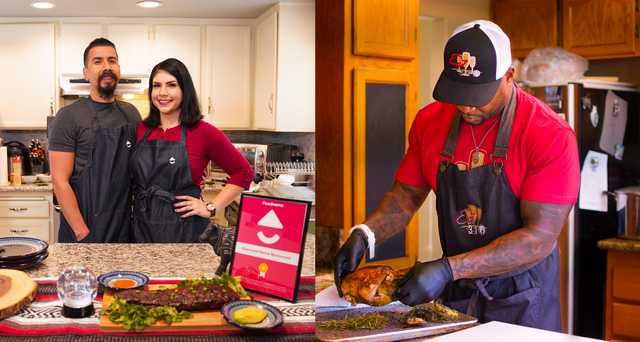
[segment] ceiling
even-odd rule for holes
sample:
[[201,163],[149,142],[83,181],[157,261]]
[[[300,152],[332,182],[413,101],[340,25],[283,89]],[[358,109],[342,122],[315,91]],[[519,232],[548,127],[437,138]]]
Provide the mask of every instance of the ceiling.
[[80,1],[74,0],[47,0],[57,5],[52,9],[44,10],[36,9],[29,6],[34,0],[1,0],[0,5],[0,17],[174,17],[197,18],[256,18],[270,7],[278,2],[287,3],[313,3],[313,0],[188,0],[162,0],[163,6],[153,9],[147,9],[141,8],[136,5],[137,0],[84,0]]

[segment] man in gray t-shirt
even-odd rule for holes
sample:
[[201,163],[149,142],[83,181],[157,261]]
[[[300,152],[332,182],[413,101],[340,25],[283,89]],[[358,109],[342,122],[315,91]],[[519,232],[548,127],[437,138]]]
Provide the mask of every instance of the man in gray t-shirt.
[[130,186],[128,170],[128,159],[135,140],[135,126],[142,119],[135,107],[130,104],[115,100],[114,93],[120,74],[117,54],[114,44],[101,37],[91,42],[85,50],[83,76],[90,82],[90,95],[88,99],[81,99],[74,103],[59,110],[51,127],[49,143],[51,172],[55,193],[62,210],[62,214],[58,242],[129,242],[130,224]]

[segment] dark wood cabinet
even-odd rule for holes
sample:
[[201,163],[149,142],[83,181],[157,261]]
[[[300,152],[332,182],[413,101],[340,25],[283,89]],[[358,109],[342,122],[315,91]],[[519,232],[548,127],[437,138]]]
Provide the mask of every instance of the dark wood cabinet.
[[609,341],[640,341],[640,252],[626,252],[615,250],[609,250],[607,256],[607,271],[605,313],[605,339]]
[[491,4],[494,21],[498,24],[509,37],[511,42],[512,56],[516,58],[524,59],[532,49],[537,48],[554,46],[558,46],[558,5],[557,0],[493,0]]
[[636,56],[638,48],[638,28],[636,0],[562,0],[563,22],[563,47],[569,51],[588,58],[606,58]]

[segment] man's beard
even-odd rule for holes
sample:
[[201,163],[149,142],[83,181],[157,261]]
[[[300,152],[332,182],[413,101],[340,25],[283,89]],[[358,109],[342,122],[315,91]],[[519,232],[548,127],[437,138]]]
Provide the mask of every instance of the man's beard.
[[[107,70],[100,75],[98,81],[98,92],[100,96],[101,97],[106,99],[109,98],[113,97],[118,80],[113,72]],[[102,86],[101,83],[102,79],[106,77],[107,75],[113,79],[113,84],[109,86]]]

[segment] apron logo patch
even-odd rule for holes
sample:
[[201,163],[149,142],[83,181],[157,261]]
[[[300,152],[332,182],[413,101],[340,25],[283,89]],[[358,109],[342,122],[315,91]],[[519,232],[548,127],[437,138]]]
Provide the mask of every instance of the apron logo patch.
[[485,235],[488,228],[481,224],[482,213],[482,209],[472,204],[468,204],[466,208],[460,211],[456,219],[456,223],[458,224],[459,228],[464,229],[468,235]]
[[173,165],[173,163],[174,165],[176,161],[174,157],[171,157],[169,160],[169,164]]
[[131,148],[132,147],[132,143],[130,141],[126,141],[126,144],[125,144],[127,148]]

